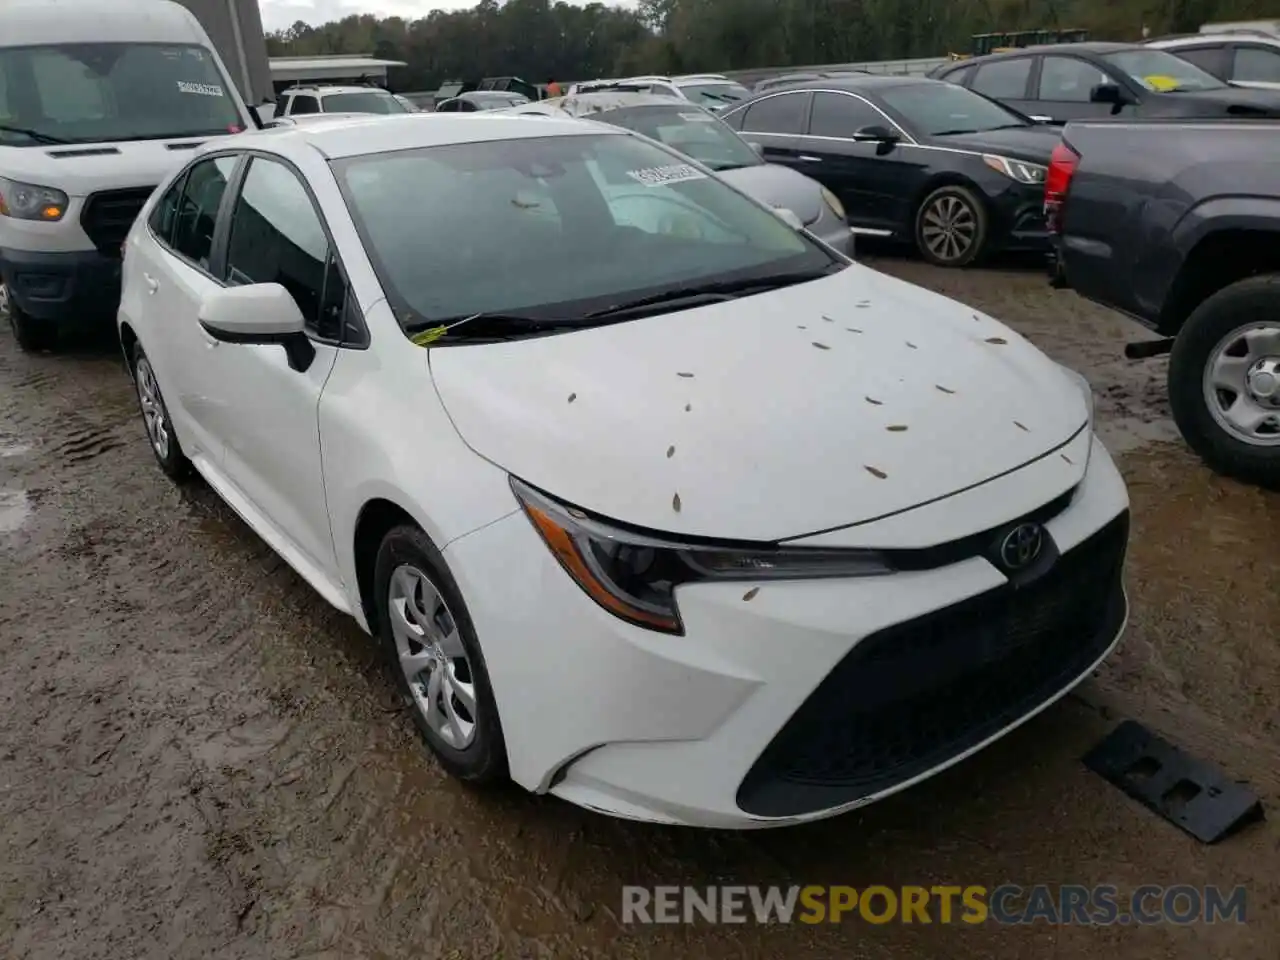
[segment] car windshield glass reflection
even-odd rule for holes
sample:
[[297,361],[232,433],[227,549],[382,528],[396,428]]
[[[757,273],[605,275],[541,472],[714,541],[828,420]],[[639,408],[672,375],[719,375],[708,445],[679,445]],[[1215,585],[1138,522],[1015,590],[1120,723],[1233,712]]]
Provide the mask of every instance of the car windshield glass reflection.
[[734,283],[752,278],[821,271],[837,261],[774,214],[669,151],[630,135],[606,134],[469,143],[353,158],[334,164],[355,220],[378,271],[407,326],[493,312],[558,319],[585,317],[623,302],[701,285]]
[[933,136],[972,133],[1029,125],[1028,121],[997,103],[966,89],[947,83],[940,82],[895,86],[884,90],[880,96],[888,107],[902,116],[909,131],[916,135]]

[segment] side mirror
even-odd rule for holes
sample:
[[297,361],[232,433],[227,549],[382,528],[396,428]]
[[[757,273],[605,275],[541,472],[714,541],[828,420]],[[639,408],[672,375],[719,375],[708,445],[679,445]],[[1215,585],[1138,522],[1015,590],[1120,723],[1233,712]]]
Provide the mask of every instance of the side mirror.
[[788,208],[780,207],[773,207],[774,213],[782,220],[798,232],[804,230],[804,223],[795,212]]
[[900,134],[883,125],[876,124],[864,127],[854,132],[852,139],[859,142],[896,143],[901,140]]
[[1112,83],[1103,83],[1092,87],[1090,94],[1090,101],[1094,103],[1122,106],[1131,102],[1130,98],[1118,84]]
[[255,345],[279,345],[284,347],[291,368],[300,372],[307,370],[315,356],[315,350],[305,332],[305,320],[294,298],[282,285],[274,283],[262,283],[218,289],[201,302],[198,313],[198,320],[204,330],[217,341],[230,344]]

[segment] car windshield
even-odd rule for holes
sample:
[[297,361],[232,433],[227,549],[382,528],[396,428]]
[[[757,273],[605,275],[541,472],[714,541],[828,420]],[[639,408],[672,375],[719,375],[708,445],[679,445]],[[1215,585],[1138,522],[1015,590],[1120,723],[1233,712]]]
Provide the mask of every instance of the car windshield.
[[1165,51],[1153,49],[1143,49],[1107,54],[1103,58],[1146,89],[1157,92],[1175,92],[1226,89],[1228,85],[1191,63]]
[[926,136],[973,133],[997,129],[1030,125],[1028,120],[996,103],[966,89],[943,81],[889,87],[879,94],[887,107],[899,114],[910,133]]
[[324,113],[360,113],[397,114],[407,112],[405,107],[392,94],[382,91],[372,90],[329,94],[324,97]]
[[751,94],[747,88],[735,83],[723,82],[693,83],[682,83],[679,87],[681,93],[690,101],[705,107],[719,107],[750,98]]
[[725,170],[762,164],[763,160],[752,148],[719,119],[700,109],[663,104],[608,110],[587,117],[636,131],[664,143],[715,170]]
[[[699,286],[733,284],[837,269],[843,264],[769,211],[660,146],[630,135],[604,133],[487,141],[360,156],[332,163],[364,244],[402,324],[409,330],[490,313],[592,324],[588,314],[634,300],[679,293]],[[481,326],[460,327],[458,335]]]
[[21,147],[60,142],[75,143],[213,135],[241,131],[244,122],[229,84],[209,51],[201,46],[139,43],[84,43],[0,48],[0,145]]

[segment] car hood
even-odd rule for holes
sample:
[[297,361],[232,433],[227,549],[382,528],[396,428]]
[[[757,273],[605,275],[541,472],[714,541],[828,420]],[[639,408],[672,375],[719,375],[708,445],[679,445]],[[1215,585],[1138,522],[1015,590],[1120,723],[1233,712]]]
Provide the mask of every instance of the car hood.
[[502,343],[432,347],[427,359],[440,398],[465,442],[479,454],[527,482],[579,507],[630,524],[671,533],[770,542],[878,518],[958,492],[1036,460],[1063,444],[1088,421],[1086,397],[1061,369],[1020,336],[970,308],[856,264],[828,278],[719,304],[558,335]]
[[193,149],[182,147],[171,149],[170,145],[200,144],[218,137],[188,137],[171,140],[127,141],[4,149],[0,163],[0,175],[13,179],[61,189],[70,196],[84,197],[98,190],[156,186],[174,170],[193,156]]
[[748,195],[772,207],[788,208],[797,215],[806,226],[819,219],[822,209],[821,185],[805,175],[786,167],[773,164],[760,164],[717,172],[718,176]]
[[1280,116],[1280,93],[1273,90],[1231,87],[1230,88],[1201,91],[1187,91],[1158,94],[1152,98],[1158,105],[1158,112],[1174,112],[1183,116],[1197,115],[1204,116],[1216,115],[1237,116]]
[[934,137],[929,142],[935,145],[1002,155],[1043,164],[1047,164],[1054,148],[1061,141],[1061,127],[1046,125],[1031,126],[987,131],[977,133]]

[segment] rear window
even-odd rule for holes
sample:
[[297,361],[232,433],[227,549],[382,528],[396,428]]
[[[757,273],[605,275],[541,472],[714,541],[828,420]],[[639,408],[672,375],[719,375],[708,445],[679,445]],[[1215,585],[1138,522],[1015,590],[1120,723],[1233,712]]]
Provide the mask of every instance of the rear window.
[[60,141],[73,143],[215,135],[241,131],[243,122],[232,88],[209,51],[201,46],[135,43],[88,43],[0,48],[0,125],[32,131],[28,134],[0,130],[0,145],[23,146]]
[[323,101],[323,110],[327,113],[361,113],[398,114],[407,112],[405,107],[390,93],[378,91],[360,91],[358,92],[328,94]]
[[691,106],[652,105],[604,111],[591,117],[607,123],[633,130],[667,145],[715,170],[732,169],[764,163],[760,156],[721,121],[707,112]]

